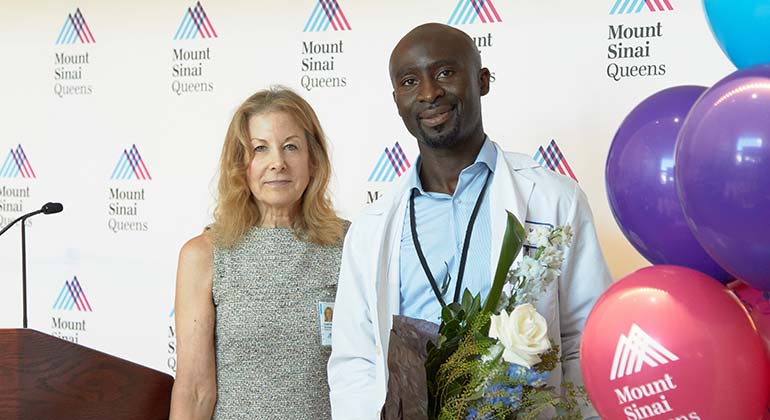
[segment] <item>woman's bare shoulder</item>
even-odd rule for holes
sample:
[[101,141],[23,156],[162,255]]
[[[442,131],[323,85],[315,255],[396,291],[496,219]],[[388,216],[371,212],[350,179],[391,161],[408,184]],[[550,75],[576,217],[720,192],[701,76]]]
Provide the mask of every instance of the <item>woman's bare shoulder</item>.
[[189,240],[182,246],[179,259],[180,265],[190,266],[190,268],[210,268],[213,264],[214,240],[210,231],[206,231]]

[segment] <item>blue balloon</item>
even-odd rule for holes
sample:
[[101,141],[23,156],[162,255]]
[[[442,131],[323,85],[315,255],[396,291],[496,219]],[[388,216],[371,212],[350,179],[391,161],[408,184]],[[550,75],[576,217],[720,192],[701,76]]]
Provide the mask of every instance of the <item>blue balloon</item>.
[[758,64],[770,63],[770,0],[703,0],[704,9],[712,31],[722,50],[735,65],[740,69]]

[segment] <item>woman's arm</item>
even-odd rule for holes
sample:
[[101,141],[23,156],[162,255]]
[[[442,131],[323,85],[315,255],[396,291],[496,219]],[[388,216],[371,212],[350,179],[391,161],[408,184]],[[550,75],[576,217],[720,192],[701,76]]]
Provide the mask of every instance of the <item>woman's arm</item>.
[[212,296],[213,262],[213,241],[210,234],[205,233],[188,241],[182,248],[180,252],[176,282],[175,312],[177,347],[177,362],[176,379],[173,387],[171,403],[170,420],[211,420],[217,394],[215,353],[214,352],[214,306]]

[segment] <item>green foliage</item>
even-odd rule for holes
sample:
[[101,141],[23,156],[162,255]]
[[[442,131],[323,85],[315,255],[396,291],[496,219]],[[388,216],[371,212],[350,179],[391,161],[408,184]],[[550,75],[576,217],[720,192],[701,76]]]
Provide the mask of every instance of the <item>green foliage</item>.
[[[452,398],[461,392],[465,385],[467,376],[462,376],[476,366],[470,367],[483,345],[479,346],[475,341],[475,337],[480,337],[488,343],[485,348],[491,345],[491,340],[479,333],[489,319],[490,314],[481,314],[481,295],[472,296],[467,289],[463,295],[460,303],[453,303],[445,307],[442,311],[442,321],[439,331],[440,338],[436,344],[428,343],[428,358],[426,364],[429,391],[429,395],[436,398],[429,398],[429,415],[433,414],[430,418],[435,418],[439,407],[443,405],[445,398]],[[463,351],[458,353],[461,344],[464,344]],[[449,378],[442,376],[449,374]]]
[[[437,400],[442,401],[439,419],[448,419],[463,418],[469,403],[480,398],[486,376],[493,373],[489,369],[493,367],[483,362],[481,356],[487,353],[493,341],[480,332],[489,319],[489,314],[481,313],[475,315],[469,320],[468,327],[461,339],[456,349],[439,368],[435,380]],[[480,300],[478,296],[474,300]]]
[[507,212],[507,221],[500,255],[494,278],[493,284],[484,306],[484,310],[489,313],[494,313],[497,309],[502,290],[508,274],[511,265],[521,250],[526,239],[526,232],[523,226],[512,213]]
[[[442,308],[442,321],[439,331],[438,344],[429,343],[426,370],[428,380],[429,402],[429,418],[436,418],[440,408],[446,406],[451,401],[454,407],[477,393],[477,389],[470,387],[475,368],[480,370],[481,357],[492,344],[492,340],[487,337],[491,315],[496,309],[509,268],[521,250],[526,236],[524,228],[514,215],[508,212],[506,229],[493,285],[482,310],[480,295],[474,296],[466,289],[460,303],[453,303]],[[462,352],[458,352],[462,345]]]
[[[559,368],[559,348],[555,345],[548,351],[540,355],[541,361],[530,370],[522,367],[524,374],[510,374],[509,369],[512,365],[502,360],[503,348],[497,341],[488,337],[491,315],[497,311],[504,283],[510,279],[509,268],[522,248],[526,237],[526,231],[516,217],[509,213],[500,257],[492,286],[486,302],[482,305],[480,294],[474,296],[466,289],[459,303],[452,303],[443,307],[437,343],[428,343],[428,357],[425,365],[428,382],[428,417],[432,420],[466,420],[471,409],[479,418],[505,420],[522,419],[533,420],[548,410],[555,410],[556,420],[581,420],[580,407],[585,399],[585,392],[570,383],[562,384],[562,394],[557,393],[554,388],[545,386],[545,381],[528,383],[528,373],[547,372]],[[502,302],[503,308],[513,309],[514,304],[521,304],[516,299],[528,300],[535,297],[541,289],[545,289],[546,282],[528,282],[527,277],[514,277],[513,284],[515,292],[509,301]],[[445,278],[441,288],[442,293],[446,293],[450,279]],[[538,251],[538,259],[543,252],[542,247]],[[558,227],[554,234],[562,234]]]

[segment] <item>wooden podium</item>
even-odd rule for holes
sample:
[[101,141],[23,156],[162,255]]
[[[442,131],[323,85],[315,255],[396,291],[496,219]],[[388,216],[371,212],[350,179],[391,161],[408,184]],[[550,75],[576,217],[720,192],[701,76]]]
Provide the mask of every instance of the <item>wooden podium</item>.
[[173,378],[169,375],[30,329],[0,329],[0,420],[121,420],[153,420],[168,419]]

